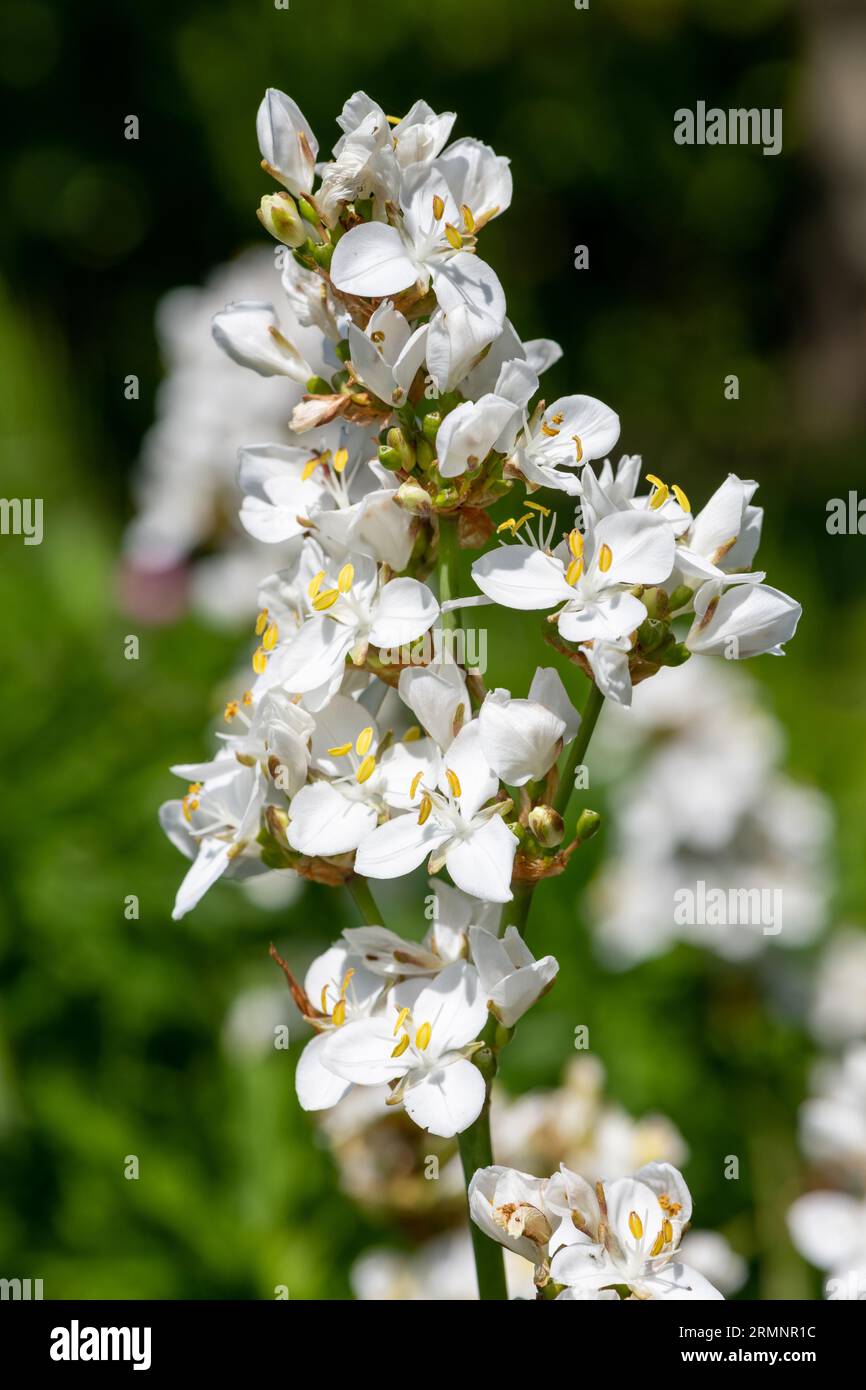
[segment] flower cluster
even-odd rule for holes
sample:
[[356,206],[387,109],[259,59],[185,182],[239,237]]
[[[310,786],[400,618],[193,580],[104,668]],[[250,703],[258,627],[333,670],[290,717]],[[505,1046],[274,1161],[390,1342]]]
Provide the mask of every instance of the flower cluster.
[[679,1258],[680,1243],[691,1219],[692,1199],[681,1173],[668,1163],[648,1163],[632,1177],[590,1183],[564,1166],[547,1180],[496,1165],[476,1171],[469,1187],[471,1219],[491,1238],[534,1264],[536,1286],[558,1300],[680,1299],[719,1299],[724,1296],[701,1274]]

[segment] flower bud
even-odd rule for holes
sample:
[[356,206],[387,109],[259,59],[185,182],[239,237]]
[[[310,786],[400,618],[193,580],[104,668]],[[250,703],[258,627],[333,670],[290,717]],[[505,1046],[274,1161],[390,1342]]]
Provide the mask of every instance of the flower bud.
[[406,479],[398,489],[395,498],[396,503],[412,515],[426,516],[431,512],[431,501],[428,493],[420,484],[411,479]]
[[551,806],[542,804],[534,807],[529,813],[528,818],[529,827],[536,840],[544,847],[551,848],[558,846],[564,838],[565,829],[562,816]]
[[663,619],[668,614],[669,604],[667,592],[662,588],[656,586],[644,588],[640,598],[647,609],[649,619]]
[[330,242],[324,242],[314,246],[312,254],[317,265],[325,271],[329,270],[334,251],[334,245]]
[[387,431],[387,446],[400,457],[400,466],[410,473],[414,467],[416,459],[415,452],[401,428],[395,426]]
[[663,655],[659,659],[661,665],[672,667],[677,667],[685,663],[691,657],[691,652],[685,643],[674,643],[664,651]]
[[424,438],[434,445],[442,417],[438,411],[431,411],[424,415],[422,422],[422,430]]
[[319,395],[321,394],[328,395],[332,394],[332,386],[320,376],[311,376],[306,383],[306,390],[308,394]]
[[600,829],[602,817],[599,813],[586,808],[579,816],[575,832],[577,840],[582,843],[592,838]]
[[305,197],[301,196],[298,200],[297,206],[301,216],[309,223],[315,226],[319,226],[320,220],[316,211],[311,204]]
[[292,248],[299,248],[306,241],[307,234],[301,223],[296,203],[288,192],[279,192],[263,196],[257,214],[263,226],[275,239]]
[[426,438],[422,436],[417,441],[415,446],[416,450],[416,458],[418,467],[423,471],[428,471],[435,461],[436,457],[435,451],[432,445]]
[[378,460],[382,466],[391,471],[398,471],[403,467],[399,453],[388,446],[380,444],[378,448]]
[[669,596],[669,608],[671,612],[676,612],[680,609],[687,606],[691,603],[694,596],[694,592],[687,584],[682,584],[674,589]]
[[668,625],[664,622],[656,618],[649,617],[639,627],[637,633],[638,641],[643,652],[652,653],[660,646],[669,632]]

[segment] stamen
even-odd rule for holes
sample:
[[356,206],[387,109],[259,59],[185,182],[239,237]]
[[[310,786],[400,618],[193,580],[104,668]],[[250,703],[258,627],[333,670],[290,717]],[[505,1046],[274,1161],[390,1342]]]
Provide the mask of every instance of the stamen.
[[410,800],[414,800],[419,785],[423,776],[423,769],[420,769],[413,777],[410,788]]
[[320,999],[320,1006],[322,1014],[327,1014],[328,1010],[327,1005],[327,999],[328,985],[326,984],[322,989]]
[[257,616],[255,627],[255,635],[260,636],[269,622],[269,613],[267,608],[263,608]]
[[[349,457],[348,451],[345,447],[337,450],[333,457],[333,466],[335,471],[339,474],[343,472],[347,465]],[[376,335],[374,334],[374,341]]]
[[311,457],[304,466],[301,472],[301,481],[305,482],[311,477],[318,465],[324,460],[324,454],[316,454]]
[[417,822],[419,826],[423,826],[430,816],[432,809],[432,801],[428,793],[425,792],[420,804],[420,808]]
[[367,755],[360,764],[356,773],[356,779],[357,783],[362,784],[369,780],[376,766],[376,758],[372,755]]
[[262,648],[267,652],[272,651],[276,645],[278,640],[278,627],[275,622],[271,622],[266,629],[262,637]]
[[434,217],[437,221],[441,220],[444,215],[445,207],[444,201],[440,195],[434,195],[432,202]]
[[391,1058],[400,1058],[410,1045],[410,1038],[408,1033],[404,1033],[392,1051]]
[[571,561],[566,571],[565,577],[566,581],[570,586],[574,586],[580,578],[584,569],[584,561],[582,556]]
[[398,1014],[393,1030],[393,1034],[395,1037],[402,1027],[406,1019],[410,1013],[410,1009],[408,1006],[401,1009]]
[[526,499],[524,501],[524,505],[534,511],[541,513],[545,518],[550,516],[551,513],[551,509],[539,503]]
[[421,728],[417,725],[411,725],[406,731],[403,736],[403,742],[406,743],[417,741],[421,738]]
[[578,435],[573,435],[572,437],[575,444],[576,452],[576,461],[578,464],[582,462],[584,456],[582,442]]
[[340,593],[345,594],[349,592],[352,586],[354,579],[354,566],[350,563],[346,563],[339,572],[337,580],[337,586]]
[[558,413],[551,417],[551,423],[556,426],[558,426],[562,424],[564,420],[564,417],[562,413]]
[[456,250],[460,250],[463,245],[463,239],[459,231],[451,224],[445,224],[445,235],[451,246]]
[[657,510],[664,505],[670,495],[670,491],[666,484],[662,483],[660,487],[655,490],[651,496],[649,504],[650,509]]
[[665,485],[661,479],[657,475],[647,474],[644,479],[651,484],[653,488],[659,489],[664,487]]
[[466,229],[470,235],[474,233],[476,225],[474,216],[468,205],[464,204],[460,207]]
[[231,700],[227,702],[224,711],[224,718],[226,722],[230,722],[237,716],[239,708],[239,702],[236,700]]
[[431,1038],[432,1030],[430,1022],[425,1022],[416,1032],[415,1044],[418,1049],[425,1050],[428,1046]]
[[345,997],[350,982],[356,972],[354,967],[350,967],[347,971],[344,977],[341,989],[341,997]]
[[313,609],[318,612],[325,611],[334,605],[340,596],[339,590],[335,588],[324,591],[318,594],[313,601]]
[[603,573],[607,573],[611,567],[613,558],[611,549],[607,544],[603,544],[600,549],[598,564],[599,570]]
[[325,570],[320,570],[311,580],[308,586],[308,595],[312,600],[316,597],[318,593],[325,576]]
[[516,526],[516,518],[511,517],[499,524],[496,528],[496,535],[506,530],[510,530],[513,532]]
[[244,692],[242,698],[242,702],[245,707],[250,707],[253,703],[253,696],[250,690]]
[[335,1005],[331,1015],[334,1026],[339,1027],[345,1023],[347,1006],[345,998],[341,997]]
[[366,755],[369,751],[373,740],[374,732],[372,726],[366,726],[358,736],[355,744],[356,752],[362,756]]
[[691,508],[689,500],[683,489],[676,484],[673,484],[672,489],[675,498],[684,512],[691,512]]
[[629,1228],[633,1236],[638,1240],[642,1238],[643,1234],[643,1224],[637,1212],[631,1211],[629,1215],[628,1222]]
[[556,437],[560,432],[559,430],[550,426],[546,423],[542,421],[541,430],[544,435],[548,437]]
[[665,1242],[663,1231],[660,1231],[656,1238],[650,1251],[650,1256],[654,1257],[660,1254],[664,1246]]
[[580,559],[584,553],[584,538],[581,532],[575,528],[569,533],[568,540],[569,549],[572,555],[576,559]]
[[445,768],[445,774],[453,797],[458,798],[462,795],[462,788],[457,774],[451,768]]
[[671,1221],[666,1218],[663,1222],[662,1231],[665,1243],[671,1243],[673,1239],[673,1227]]
[[254,653],[252,659],[252,667],[254,672],[258,675],[263,674],[266,668],[267,662],[267,654],[262,647],[258,647]]
[[532,514],[528,512],[523,514],[520,518],[516,520],[513,530],[515,535],[526,522],[532,519]]
[[341,745],[332,747],[327,750],[329,756],[338,757],[344,756],[350,752],[353,746],[351,741]]

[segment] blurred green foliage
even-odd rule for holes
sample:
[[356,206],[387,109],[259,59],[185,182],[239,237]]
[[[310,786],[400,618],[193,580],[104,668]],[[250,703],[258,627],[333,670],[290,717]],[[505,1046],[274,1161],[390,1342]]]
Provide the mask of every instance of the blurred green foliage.
[[[762,558],[776,584],[802,597],[807,615],[785,661],[753,663],[790,735],[790,768],[830,792],[838,810],[838,915],[857,921],[863,902],[862,826],[866,809],[862,570],[857,539],[825,535],[825,499],[846,493],[863,440],[796,424],[788,357],[798,324],[798,226],[810,179],[797,148],[802,62],[793,8],[782,0],[612,0],[578,13],[568,0],[398,0],[275,9],[269,0],[79,7],[24,0],[4,7],[0,75],[4,124],[20,133],[4,155],[0,344],[4,494],[45,498],[45,543],[36,549],[3,537],[3,753],[7,790],[0,883],[0,1273],[44,1278],[46,1297],[268,1297],[283,1283],[294,1297],[346,1296],[350,1261],[368,1243],[400,1237],[337,1194],[331,1161],[297,1106],[291,1082],[299,1023],[289,1053],[227,1048],[224,1022],[240,991],[282,983],[266,955],[271,935],[299,969],[355,916],[340,894],[313,887],[276,919],[224,885],[178,925],[168,915],[183,864],[156,827],[155,808],[173,789],[168,764],[203,754],[215,687],[240,652],[190,618],[171,630],[142,632],[140,661],[123,660],[126,622],[115,608],[115,552],[128,505],[128,476],[160,377],[151,319],[157,298],[176,283],[193,282],[255,235],[254,208],[266,182],[257,167],[253,114],[266,84],[292,91],[328,149],[341,101],[359,85],[397,113],[418,95],[460,114],[456,134],[475,134],[512,158],[516,195],[512,211],[485,234],[485,254],[501,275],[520,332],[558,337],[567,351],[548,388],[586,390],[611,402],[623,416],[623,445],[700,500],[728,468],[760,479],[768,514]],[[566,875],[539,891],[532,936],[563,963],[558,986],[521,1026],[504,1068],[509,1087],[555,1083],[580,1020],[608,1069],[610,1094],[634,1112],[666,1111],[686,1135],[698,1225],[723,1229],[753,1262],[746,1294],[812,1296],[819,1285],[786,1242],[783,1211],[801,1184],[794,1133],[811,1047],[766,977],[773,970],[806,982],[814,952],[737,969],[684,947],[622,976],[601,971],[589,943],[579,892],[604,850],[600,836]],[[698,100],[786,106],[785,154],[772,161],[751,150],[680,150],[671,141],[672,110]],[[529,663],[550,653],[514,644],[502,616],[491,632],[491,682],[522,688]],[[383,891],[394,928],[421,935],[418,885]],[[123,400],[125,373],[141,375],[142,401]],[[741,1155],[741,1181],[722,1178],[725,1154]],[[724,401],[726,373],[740,374],[741,400]],[[123,140],[123,118],[140,116],[141,141]],[[574,246],[590,246],[590,272],[573,269]],[[124,918],[126,895],[140,896],[140,920]],[[123,1178],[128,1154],[140,1158],[140,1180]]]

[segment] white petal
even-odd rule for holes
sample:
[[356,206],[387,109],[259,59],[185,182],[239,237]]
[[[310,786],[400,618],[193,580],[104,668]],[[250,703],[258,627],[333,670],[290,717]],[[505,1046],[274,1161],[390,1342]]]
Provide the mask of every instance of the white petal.
[[370,637],[371,642],[377,647],[394,648],[418,638],[432,626],[440,612],[439,605],[431,590],[424,584],[412,578],[396,578],[383,586],[374,606]]
[[562,611],[558,619],[558,627],[561,634],[567,641],[579,643],[595,639],[613,642],[636,629],[644,621],[647,611],[645,605],[632,594],[624,591],[604,594],[591,604],[586,604],[582,609]]
[[636,1286],[644,1296],[648,1295],[653,1299],[673,1301],[682,1300],[691,1300],[714,1301],[723,1300],[723,1295],[701,1274],[696,1270],[678,1262],[665,1265],[658,1273],[639,1279]]
[[326,684],[343,670],[346,656],[354,641],[355,633],[353,628],[339,624],[323,615],[318,615],[309,619],[291,640],[279,646],[270,658],[263,676],[256,682],[254,693],[258,694],[279,683],[292,693],[305,693]]
[[673,530],[652,513],[630,510],[615,512],[601,520],[595,529],[593,563],[597,561],[602,545],[608,545],[612,557],[609,569],[601,578],[606,585],[633,584],[655,584],[667,579],[673,567],[676,547]]
[[512,897],[510,885],[514,857],[518,843],[516,838],[505,825],[501,817],[496,815],[467,839],[454,842],[448,849],[446,864],[454,883],[464,891],[487,902],[509,902]]
[[[450,746],[445,763],[450,770],[455,773],[460,784],[459,804],[462,815],[469,819],[498,792],[499,782],[484,754],[478,721],[473,721],[464,725]],[[440,788],[445,794],[449,794],[450,784],[443,769],[440,779]]]
[[363,842],[357,852],[355,866],[359,874],[379,879],[395,878],[411,872],[421,864],[426,857],[448,839],[448,831],[443,831],[432,817],[422,826],[418,824],[416,813],[401,815],[374,830]]
[[418,277],[418,269],[408,253],[405,242],[396,228],[384,223],[372,222],[359,225],[344,235],[336,246],[331,263],[330,273],[334,286],[345,293],[371,297],[396,293],[414,284]]
[[783,643],[794,636],[802,610],[801,606],[787,595],[766,585],[736,585],[722,594],[707,623],[698,617],[686,639],[686,644],[692,651],[727,654],[740,659],[770,651],[778,651]]
[[565,726],[563,738],[566,743],[571,742],[576,735],[580,725],[580,715],[570,700],[563,682],[555,668],[537,668],[528,692],[528,699],[544,706],[561,720]]
[[312,187],[318,144],[311,128],[296,103],[287,95],[277,89],[268,88],[258,111],[256,125],[259,147],[263,158],[283,184],[294,194],[309,193]]
[[347,1081],[360,1085],[379,1085],[404,1075],[408,1066],[404,1058],[393,1058],[394,1039],[392,1028],[383,1017],[350,1022],[330,1032],[319,1056],[323,1065]]
[[565,723],[541,704],[528,700],[511,700],[505,692],[497,690],[487,695],[479,714],[481,745],[486,759],[501,779],[512,786],[522,786],[545,775],[557,757],[565,730]]
[[340,1077],[324,1066],[321,1060],[322,1053],[329,1037],[329,1033],[320,1033],[307,1043],[298,1062],[295,1074],[295,1085],[300,1106],[306,1111],[319,1111],[331,1108],[347,1094],[352,1083]]
[[455,477],[483,462],[494,445],[500,433],[516,413],[514,405],[509,401],[492,394],[482,397],[477,403],[465,402],[458,406],[446,416],[437,433],[436,444],[439,470],[443,477]]
[[487,1020],[487,1009],[476,967],[462,959],[445,967],[432,979],[418,978],[398,984],[390,1000],[397,1011],[409,1006],[418,1026],[428,1021],[431,1025],[431,1040],[427,1050],[432,1058],[464,1046],[475,1039]]
[[296,347],[280,333],[278,319],[271,304],[254,301],[244,301],[230,304],[212,319],[212,333],[215,341],[233,360],[263,376],[283,375],[305,385],[313,373],[309,364]]
[[462,708],[463,720],[471,714],[470,703],[462,671],[456,663],[441,663],[424,667],[406,667],[401,672],[398,689],[401,698],[410,707],[422,726],[442,749],[447,749],[453,739],[454,720]]
[[172,914],[173,920],[178,920],[195,907],[207,891],[226,871],[230,863],[229,854],[232,847],[230,842],[209,838],[205,838],[201,843],[196,857],[178,889]]
[[485,222],[507,210],[512,200],[512,179],[507,158],[498,156],[490,147],[477,140],[465,138],[451,144],[436,161],[436,167],[443,172],[455,202],[460,207],[468,205],[476,222]]
[[485,1081],[477,1067],[464,1058],[459,1058],[449,1064],[431,1071],[405,1092],[403,1107],[417,1125],[432,1134],[443,1137],[451,1137],[466,1130],[478,1117],[484,1104],[486,1093]]
[[472,565],[472,575],[480,590],[495,602],[507,607],[523,610],[532,610],[549,608],[573,596],[573,590],[565,583],[563,563],[534,548],[520,545],[506,545],[490,551]]
[[820,1191],[807,1194],[797,1199],[788,1211],[788,1223],[793,1242],[802,1255],[812,1264],[823,1269],[843,1268],[863,1254],[866,1217],[863,1203],[842,1192]]
[[290,808],[291,820],[286,834],[290,845],[302,854],[330,856],[353,851],[377,825],[377,815],[375,810],[362,801],[350,801],[326,782],[317,782],[302,788],[292,800]]

